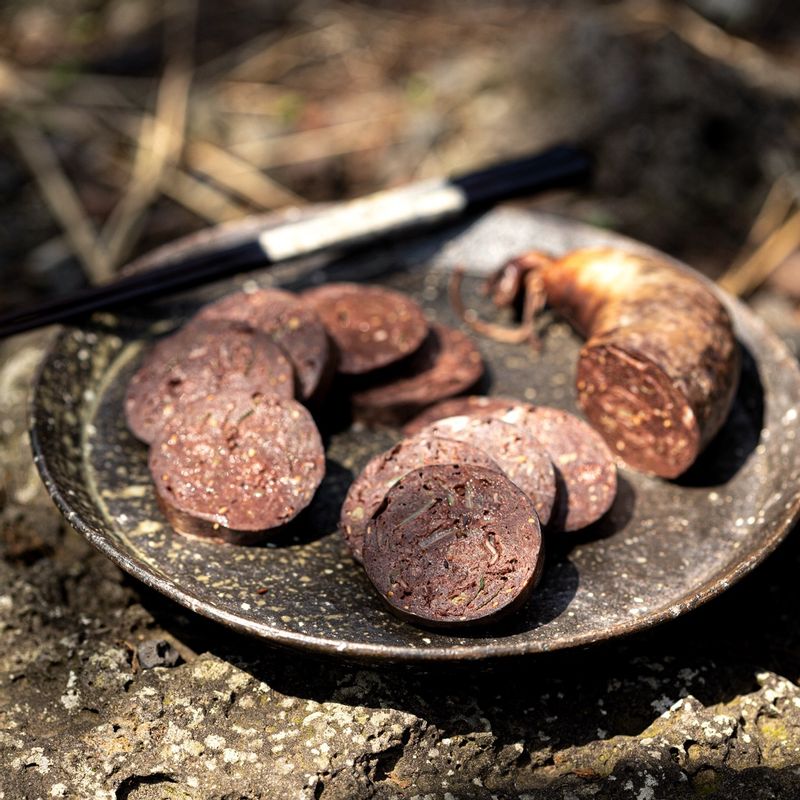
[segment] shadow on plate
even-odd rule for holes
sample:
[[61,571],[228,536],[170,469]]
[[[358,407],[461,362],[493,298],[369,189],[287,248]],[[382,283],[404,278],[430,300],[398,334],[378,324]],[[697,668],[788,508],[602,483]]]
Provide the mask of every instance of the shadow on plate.
[[764,392],[757,365],[750,351],[740,342],[742,365],[740,381],[730,412],[723,426],[690,468],[674,482],[680,486],[697,488],[719,486],[731,480],[758,445],[764,418]]

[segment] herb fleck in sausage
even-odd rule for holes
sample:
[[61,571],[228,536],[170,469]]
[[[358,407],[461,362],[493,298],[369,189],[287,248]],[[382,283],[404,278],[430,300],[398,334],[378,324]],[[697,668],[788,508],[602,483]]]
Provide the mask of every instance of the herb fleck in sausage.
[[282,349],[265,335],[240,322],[230,321],[200,321],[190,324],[168,338],[161,341],[147,354],[142,365],[129,383],[125,401],[126,423],[137,438],[150,443],[164,424],[185,405],[223,388],[248,390],[253,394],[273,394],[286,398],[294,397],[294,378],[292,368]]
[[530,498],[502,473],[471,465],[435,465],[412,471],[399,480],[389,491],[368,526],[364,543],[364,565],[368,576],[393,611],[412,622],[435,626],[450,626],[488,622],[520,606],[527,598],[541,572],[543,560],[540,525]]
[[272,288],[267,288],[249,292],[236,292],[205,306],[195,315],[194,320],[235,320],[243,322],[266,334],[284,350],[294,368],[298,384],[298,396],[305,402],[316,400],[325,390],[332,374],[332,355],[325,329],[313,308],[298,296],[286,291]]
[[448,417],[433,423],[418,434],[449,438],[466,442],[482,450],[491,457],[510,479],[531,497],[542,525],[546,525],[550,518],[555,500],[556,491],[555,474],[552,462],[542,447],[529,431],[522,427],[490,416],[461,417]]
[[552,516],[548,523],[548,531],[574,531],[585,527],[602,517],[611,507],[617,492],[617,476],[613,455],[599,434],[584,421],[565,411],[545,406],[535,406],[513,398],[499,397],[466,396],[447,400],[433,406],[408,423],[404,429],[408,434],[420,430],[439,419],[460,414],[467,416],[491,416],[527,429],[550,458],[556,473],[556,501]]
[[356,560],[361,561],[364,534],[369,520],[375,510],[379,507],[387,492],[402,476],[415,469],[436,464],[472,464],[500,471],[499,466],[483,451],[467,443],[455,440],[422,435],[401,442],[371,460],[351,485],[342,507],[340,523],[340,529]]
[[362,374],[385,366],[409,355],[418,349],[428,334],[428,324],[420,307],[413,299],[399,292],[381,287],[350,283],[332,283],[309,289],[300,294],[302,298],[313,306],[338,350],[338,371],[352,375]]
[[355,392],[351,399],[357,416],[365,421],[395,424],[404,420],[426,406],[469,389],[480,380],[484,370],[483,360],[478,349],[470,337],[458,330],[433,322],[428,336],[420,349],[406,360],[395,375],[377,385]]
[[200,399],[183,408],[180,415],[173,416],[161,430],[150,448],[149,465],[158,494],[164,505],[176,512],[170,519],[180,531],[223,538],[227,532],[261,532],[284,525],[309,504],[324,475],[325,455],[321,439],[309,412],[296,401],[269,396],[252,397],[248,392],[230,391]]

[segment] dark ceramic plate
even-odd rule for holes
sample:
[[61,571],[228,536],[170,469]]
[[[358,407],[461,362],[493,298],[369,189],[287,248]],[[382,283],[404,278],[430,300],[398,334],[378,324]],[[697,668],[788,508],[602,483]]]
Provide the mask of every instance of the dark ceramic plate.
[[[372,454],[389,446],[393,435],[350,428],[329,433],[328,475],[313,505],[280,540],[263,547],[220,545],[174,535],[157,508],[146,465],[146,448],[131,437],[123,423],[122,402],[125,386],[148,342],[176,325],[202,303],[233,290],[248,280],[297,288],[310,282],[358,278],[397,287],[417,296],[431,317],[454,324],[446,295],[448,268],[461,263],[477,276],[531,246],[558,252],[578,246],[611,242],[642,247],[607,233],[545,215],[506,208],[448,229],[384,244],[338,261],[320,259],[244,276],[176,299],[116,315],[97,315],[84,328],[63,330],[43,363],[33,402],[31,439],[37,463],[51,496],[71,524],[126,571],[200,614],[273,642],[351,657],[400,661],[477,658],[552,650],[587,644],[642,629],[681,614],[723,591],[773,550],[799,514],[800,454],[797,444],[800,373],[785,347],[739,303],[728,301],[745,354],[741,388],[727,425],[690,472],[672,483],[622,469],[619,498],[605,519],[577,537],[565,536],[548,541],[548,558],[541,586],[520,614],[494,627],[464,635],[428,631],[399,621],[385,609],[335,531],[339,506],[351,478]],[[487,391],[575,410],[573,377],[579,341],[565,325],[552,319],[545,331],[543,352],[537,357],[527,348],[479,341],[491,372]],[[252,222],[167,247],[147,261],[178,257],[216,236],[234,240],[253,226]],[[466,287],[475,290],[477,277]]]

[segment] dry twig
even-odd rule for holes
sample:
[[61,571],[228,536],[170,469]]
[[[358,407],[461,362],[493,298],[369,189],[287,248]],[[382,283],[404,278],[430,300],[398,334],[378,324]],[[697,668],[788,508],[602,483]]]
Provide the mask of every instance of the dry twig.
[[661,26],[669,30],[699,52],[710,58],[723,63],[737,71],[746,75],[750,83],[796,96],[800,93],[800,84],[797,80],[797,65],[783,63],[753,42],[733,35],[684,4],[665,3],[658,0],[629,0],[620,6],[612,6],[611,14],[626,17],[639,23]]
[[258,208],[268,210],[285,205],[298,203],[302,198],[272,179],[243,159],[212,143],[200,141],[194,141],[186,146],[186,160],[190,167],[207,175],[218,184],[249,201]]
[[242,218],[248,215],[249,209],[233,200],[225,193],[218,190],[213,186],[195,178],[185,171],[173,168],[166,171],[163,189],[165,194],[204,220],[215,224]]
[[106,223],[102,234],[112,265],[117,266],[128,255],[142,228],[146,211],[160,193],[160,188],[167,165],[178,161],[183,146],[190,88],[192,80],[191,50],[193,41],[196,6],[194,0],[181,0],[177,11],[165,26],[165,38],[167,47],[172,53],[167,64],[158,92],[155,116],[142,116],[136,156],[133,167],[129,189],[114,209]]
[[380,120],[371,119],[346,122],[268,138],[248,141],[232,145],[230,149],[235,155],[260,167],[284,166],[303,163],[376,148],[386,144],[386,130],[383,124],[378,124],[393,116],[399,117],[403,113],[399,111]]
[[760,245],[765,239],[783,223],[790,212],[796,200],[789,184],[790,177],[781,175],[770,188],[751,228],[747,238],[747,243],[752,246]]
[[242,53],[234,56],[235,64],[224,77],[229,80],[247,80],[254,76],[259,80],[267,80],[279,77],[290,69],[310,60],[332,57],[345,54],[352,48],[352,41],[347,37],[340,35],[341,25],[338,21],[318,28],[283,37],[276,40],[270,35],[272,41],[268,43],[264,42],[265,37],[259,35],[245,45]]
[[752,292],[766,280],[784,260],[790,256],[800,245],[800,211],[795,211],[792,215],[767,237],[759,247],[748,257],[727,271],[717,282],[723,289],[737,296],[744,296]]
[[[215,224],[244,217],[248,212],[247,208],[213,186],[198,179],[176,166],[166,165],[160,187],[162,193],[205,221]],[[98,135],[107,135],[109,130],[135,142],[133,127],[126,118],[118,113],[106,115],[96,109],[93,115],[85,109],[53,105],[42,110],[42,114],[54,127],[75,132],[97,129]],[[116,177],[128,181],[129,165],[120,158],[113,158],[112,163]]]
[[80,260],[92,282],[98,283],[108,279],[111,275],[110,264],[104,249],[98,241],[96,231],[72,185],[62,168],[56,154],[44,133],[30,122],[19,119],[7,126],[16,147],[35,179],[44,199],[53,215],[63,228],[73,252]]
[[[214,224],[241,218],[248,213],[248,209],[211,185],[198,179],[176,166],[166,165],[159,191],[205,221]],[[134,142],[133,127],[123,115],[116,113],[105,116],[100,109],[94,115],[82,108],[67,107],[54,104],[41,109],[40,113],[49,125],[59,129],[85,135],[87,130],[106,136],[109,129]],[[112,171],[111,178],[120,182],[128,180],[130,170],[127,162],[120,157],[112,155],[110,165]]]

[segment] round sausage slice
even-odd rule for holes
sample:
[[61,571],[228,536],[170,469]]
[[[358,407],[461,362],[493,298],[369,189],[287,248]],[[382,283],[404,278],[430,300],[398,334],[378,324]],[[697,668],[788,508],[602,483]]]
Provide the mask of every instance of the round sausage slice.
[[294,376],[291,365],[280,347],[263,334],[240,322],[226,321],[210,321],[191,324],[156,345],[129,383],[125,401],[125,413],[128,426],[137,438],[150,443],[164,424],[183,406],[222,388],[247,390],[252,394],[275,395],[289,399],[293,397]]
[[367,524],[374,511],[379,507],[388,490],[404,475],[415,469],[436,464],[470,464],[500,471],[496,463],[483,451],[467,443],[450,439],[424,436],[402,441],[387,451],[374,457],[351,485],[342,507],[340,522],[340,529],[355,559],[361,563],[363,539]]
[[399,292],[380,287],[349,283],[334,283],[308,289],[300,296],[313,306],[337,347],[339,357],[338,370],[346,374],[362,374],[387,365],[407,356],[418,349],[428,334],[428,324],[419,305],[411,298]]
[[512,481],[531,497],[542,525],[546,525],[551,517],[556,495],[556,485],[554,467],[542,446],[526,428],[488,416],[457,416],[440,420],[425,428],[418,434],[456,439],[470,444],[486,452]]
[[438,627],[487,622],[522,605],[540,575],[543,561],[540,525],[531,499],[502,473],[476,466],[458,465],[435,465],[415,470],[402,477],[389,491],[368,526],[364,544],[364,566],[368,576],[391,609],[410,621]]
[[309,412],[297,402],[272,396],[252,396],[248,391],[227,391],[192,402],[167,421],[150,449],[149,465],[158,494],[164,505],[177,512],[173,519],[179,522],[181,532],[222,537],[224,533],[264,531],[284,525],[309,504],[324,475],[325,454],[317,428]]
[[410,357],[400,373],[388,381],[355,393],[351,399],[357,416],[365,420],[390,424],[401,422],[424,407],[466,390],[476,384],[483,375],[484,367],[480,352],[469,336],[458,330],[433,322],[427,338],[418,351]]
[[521,403],[507,407],[505,412],[497,412],[502,420],[525,428],[531,432],[547,453],[555,468],[557,485],[557,501],[549,526],[551,530],[575,531],[585,527],[602,517],[613,504],[617,490],[617,474],[613,455],[599,433],[582,420],[563,410]]
[[444,400],[426,409],[405,424],[402,430],[408,435],[414,435],[438,420],[456,416],[492,415],[496,411],[504,412],[512,405],[521,402],[512,398],[490,396],[470,395],[461,397],[455,397]]
[[404,426],[405,433],[414,433],[445,417],[458,415],[473,416],[492,416],[525,428],[535,437],[549,457],[555,469],[557,487],[555,508],[548,524],[550,530],[575,531],[587,526],[602,517],[612,505],[617,492],[617,474],[613,455],[599,434],[584,421],[565,411],[543,406],[534,406],[514,398],[471,396],[449,399],[427,409]]
[[267,288],[249,292],[237,292],[201,308],[193,320],[235,320],[243,322],[266,334],[284,350],[295,370],[300,397],[304,402],[315,398],[325,387],[332,373],[329,341],[321,321],[312,307],[295,295],[279,289]]

